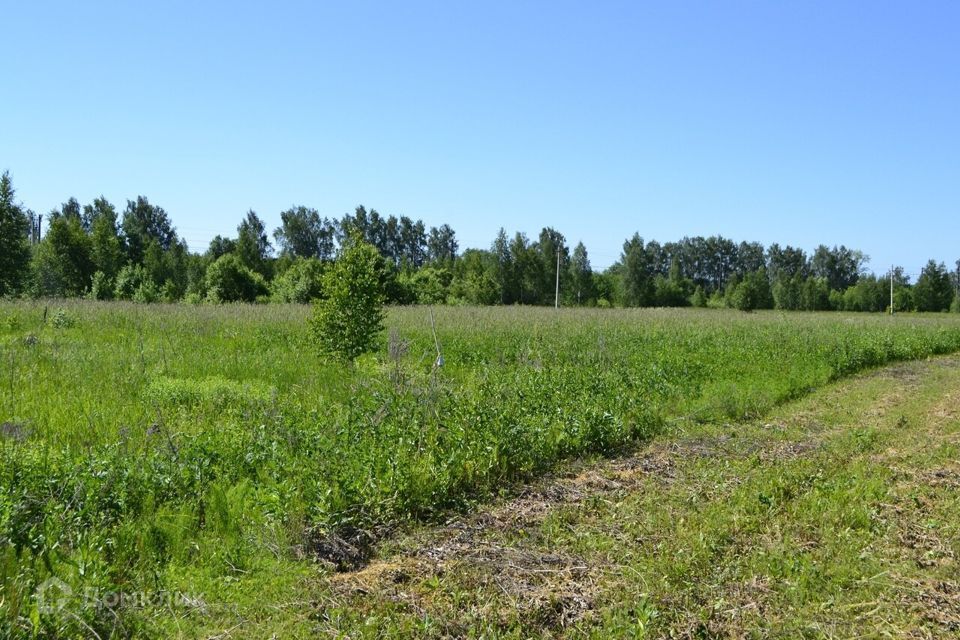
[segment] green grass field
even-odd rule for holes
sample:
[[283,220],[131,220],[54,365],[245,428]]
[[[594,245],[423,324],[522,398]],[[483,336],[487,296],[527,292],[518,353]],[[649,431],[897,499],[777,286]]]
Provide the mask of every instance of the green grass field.
[[[677,310],[556,310],[539,308],[436,308],[436,333],[446,363],[440,369],[427,308],[392,308],[382,349],[349,367],[322,359],[309,341],[306,307],[204,307],[77,303],[0,303],[0,637],[211,636],[224,620],[240,620],[231,634],[262,621],[251,638],[335,629],[316,594],[293,602],[318,575],[361,567],[377,540],[391,539],[403,528],[469,511],[570,459],[624,452],[640,442],[673,434],[679,424],[712,426],[749,421],[834,380],[880,364],[960,351],[960,318],[945,315],[896,317]],[[53,577],[72,593],[53,602],[35,596]],[[787,474],[781,480],[786,489],[805,479]]]

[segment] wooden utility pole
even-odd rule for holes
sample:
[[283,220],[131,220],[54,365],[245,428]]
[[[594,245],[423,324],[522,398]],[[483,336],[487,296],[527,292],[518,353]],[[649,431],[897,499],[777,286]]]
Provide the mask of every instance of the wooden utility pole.
[[890,315],[894,315],[894,268],[891,264],[890,275]]

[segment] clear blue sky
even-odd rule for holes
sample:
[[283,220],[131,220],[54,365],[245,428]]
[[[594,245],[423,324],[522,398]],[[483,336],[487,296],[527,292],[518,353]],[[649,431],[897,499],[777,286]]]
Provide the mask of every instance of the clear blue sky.
[[931,257],[951,263],[960,256],[960,2],[564,2],[234,2],[37,2],[6,3],[0,40],[3,68],[0,107],[0,169],[10,169],[20,200],[40,213],[73,196],[85,203],[102,194],[119,206],[140,193],[166,209],[193,250],[204,250],[213,234],[231,234],[249,207],[275,227],[282,209],[301,203],[338,217],[358,204],[454,227],[463,247],[488,247],[500,225],[535,237],[543,225],[556,226],[572,243],[583,239],[597,268],[615,261],[625,238],[635,232],[661,241],[710,234],[813,248],[819,242],[860,247],[878,272],[894,261],[914,273]]

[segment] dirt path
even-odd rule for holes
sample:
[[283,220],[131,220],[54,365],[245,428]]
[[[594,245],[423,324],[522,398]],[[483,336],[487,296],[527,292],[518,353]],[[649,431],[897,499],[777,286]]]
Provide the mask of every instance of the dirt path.
[[842,382],[786,407],[761,422],[741,425],[682,424],[626,458],[571,465],[567,472],[536,483],[514,499],[438,527],[416,530],[382,546],[376,559],[358,571],[329,575],[316,613],[320,632],[351,637],[399,634],[432,637],[591,637],[731,637],[754,635],[953,637],[960,631],[960,588],[958,584],[960,455],[960,357],[897,365]]

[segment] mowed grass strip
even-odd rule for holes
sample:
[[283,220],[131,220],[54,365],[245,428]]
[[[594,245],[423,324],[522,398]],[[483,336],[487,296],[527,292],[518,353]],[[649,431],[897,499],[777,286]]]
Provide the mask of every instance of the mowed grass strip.
[[361,571],[315,582],[317,613],[312,630],[343,637],[637,637],[798,637],[821,638],[878,637],[955,638],[960,630],[960,463],[960,357],[951,357],[887,368],[842,382],[778,410],[762,420],[739,424],[682,424],[622,459],[570,467],[564,475],[536,485],[520,497],[442,527],[417,530],[384,550],[383,556]]

